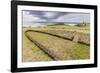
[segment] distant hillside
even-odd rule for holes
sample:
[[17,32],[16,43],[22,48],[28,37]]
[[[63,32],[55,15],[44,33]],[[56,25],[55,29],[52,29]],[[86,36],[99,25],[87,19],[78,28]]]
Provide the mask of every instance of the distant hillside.
[[50,24],[46,26],[57,26],[62,25],[60,26],[64,25],[67,26],[63,23],[58,23],[54,24]]

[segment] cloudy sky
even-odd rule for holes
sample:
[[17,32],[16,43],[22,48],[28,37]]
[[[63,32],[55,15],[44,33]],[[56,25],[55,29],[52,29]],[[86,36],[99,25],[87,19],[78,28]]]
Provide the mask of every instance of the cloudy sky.
[[82,13],[68,12],[55,12],[47,11],[49,12],[45,11],[35,11],[29,10],[31,11],[25,10],[23,10],[22,14],[23,12],[23,25],[27,25],[31,26],[29,25],[37,26],[42,25],[46,25],[46,23],[62,22],[67,23],[83,23],[84,22],[89,23],[90,21],[90,14],[86,13]]

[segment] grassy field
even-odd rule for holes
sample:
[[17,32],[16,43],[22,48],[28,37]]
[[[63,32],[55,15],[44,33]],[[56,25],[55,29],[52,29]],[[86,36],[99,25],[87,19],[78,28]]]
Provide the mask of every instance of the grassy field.
[[27,30],[23,29],[23,62],[27,62],[40,61],[49,61],[53,60],[49,57],[47,56],[49,55],[47,55],[42,51],[33,43],[26,37],[24,33],[25,33],[25,31]]
[[[89,25],[87,26],[79,26],[81,27],[75,26],[69,26],[63,25],[59,25],[57,26],[47,26],[39,27],[41,26],[35,27],[30,27],[29,30],[36,30],[45,32],[57,35],[67,38],[71,40],[73,40],[73,39],[75,35],[75,40],[77,35],[78,39],[78,42],[81,42],[89,45],[90,43],[90,26]],[[27,29],[29,28],[24,28]]]
[[[63,25],[60,25],[56,26],[45,26],[39,27],[41,26],[35,27],[29,27],[29,29],[36,30],[60,30],[73,31],[85,33],[90,33],[90,26],[84,26],[80,27],[74,26],[67,26]],[[26,28],[27,28],[27,27],[26,26]]]
[[[89,59],[90,57],[90,46],[89,46],[82,44],[74,42],[69,40],[66,40],[50,35],[37,32],[28,32],[29,37],[30,37],[36,40],[37,42],[46,47],[46,49],[47,49],[60,60],[74,60],[85,59]],[[41,48],[39,48],[26,37],[24,32],[27,30],[31,30],[46,31],[50,30],[53,31],[51,30],[56,31],[73,31],[83,33],[89,34],[90,30],[89,26],[78,27],[74,26],[56,26],[58,27],[54,26],[46,26],[42,27],[23,27],[23,62],[27,62],[42,61],[52,61],[52,59],[41,50],[39,49]],[[62,35],[66,33],[60,32],[63,33]]]
[[64,60],[77,59],[88,59],[89,57],[89,46],[84,45],[82,44],[76,43],[72,41],[66,40],[53,36],[46,34],[35,32],[30,32],[32,31],[28,32],[28,35],[32,38],[36,40],[38,40],[36,41],[46,47],[46,49],[47,49],[51,52],[60,60]]

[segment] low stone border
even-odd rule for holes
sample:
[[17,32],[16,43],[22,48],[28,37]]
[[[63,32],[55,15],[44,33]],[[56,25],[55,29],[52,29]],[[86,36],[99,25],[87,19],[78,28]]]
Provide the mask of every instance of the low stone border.
[[27,34],[29,31],[26,31],[25,34],[26,37],[33,43],[38,47],[46,54],[52,59],[55,60],[61,60],[59,58],[50,51],[45,47],[32,38]]

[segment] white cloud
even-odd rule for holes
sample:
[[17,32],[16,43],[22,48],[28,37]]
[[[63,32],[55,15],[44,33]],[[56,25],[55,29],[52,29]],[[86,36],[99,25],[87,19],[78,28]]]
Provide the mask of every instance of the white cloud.
[[58,14],[55,12],[44,12],[44,16],[48,18],[52,18],[56,16]]
[[55,22],[59,21],[64,22],[84,22],[82,21],[86,22],[90,22],[90,15],[88,14],[84,14],[80,13],[76,14],[75,13],[72,13],[68,14],[61,16],[53,21],[55,21]]
[[39,19],[38,17],[34,17],[31,15],[24,15],[23,18],[24,21],[35,21]]
[[35,16],[31,14],[27,11],[23,11],[23,24],[28,24],[34,22],[38,22],[47,21],[44,19],[39,18],[41,17]]
[[23,11],[23,21],[25,22],[29,21],[27,22],[32,21],[36,21],[40,19],[39,17],[36,17],[32,15],[27,11]]

